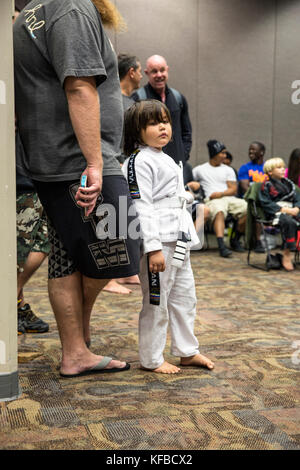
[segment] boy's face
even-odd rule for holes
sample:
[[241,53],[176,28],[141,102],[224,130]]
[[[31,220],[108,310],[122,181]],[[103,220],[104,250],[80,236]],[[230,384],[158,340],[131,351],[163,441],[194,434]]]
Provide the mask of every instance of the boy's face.
[[146,129],[142,129],[141,133],[141,137],[144,144],[148,146],[153,147],[159,150],[162,150],[162,147],[166,146],[169,142],[172,136],[172,130],[171,125],[165,113],[163,111],[162,117],[162,121],[158,123],[152,122],[150,121],[147,126]]
[[285,167],[284,166],[280,166],[275,168],[268,173],[271,178],[276,179],[280,179],[284,178],[285,171]]

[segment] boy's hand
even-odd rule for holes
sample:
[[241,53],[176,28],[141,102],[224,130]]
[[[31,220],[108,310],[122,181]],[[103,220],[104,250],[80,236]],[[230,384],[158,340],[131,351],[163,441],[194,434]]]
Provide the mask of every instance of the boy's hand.
[[294,207],[292,208],[282,208],[281,211],[282,212],[292,216],[295,217],[299,214],[299,209],[298,207]]
[[163,254],[161,250],[157,250],[149,253],[148,257],[149,261],[149,268],[150,272],[154,273],[161,272],[165,271],[166,266],[165,265],[165,260]]

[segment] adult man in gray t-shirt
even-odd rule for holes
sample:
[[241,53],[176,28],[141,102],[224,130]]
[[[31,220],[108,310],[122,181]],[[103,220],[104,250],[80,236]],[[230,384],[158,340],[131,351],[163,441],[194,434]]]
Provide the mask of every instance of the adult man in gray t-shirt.
[[[17,18],[14,28],[16,110],[18,125],[26,156],[23,162],[18,162],[19,168],[27,170],[34,182],[49,220],[49,238],[53,244],[49,259],[49,295],[59,328],[63,352],[60,372],[62,376],[69,377],[92,373],[121,371],[129,368],[128,364],[105,357],[92,354],[87,347],[90,341],[89,323],[92,308],[98,294],[110,278],[124,277],[137,274],[139,261],[139,244],[123,237],[107,238],[99,240],[96,235],[97,218],[95,208],[97,202],[115,207],[118,214],[118,198],[123,195],[130,205],[128,189],[116,158],[119,154],[123,119],[122,101],[117,69],[117,60],[111,44],[104,31],[102,23],[115,25],[120,16],[114,6],[107,0],[96,0],[97,9],[91,0],[73,0],[69,3],[58,0],[32,0]],[[79,181],[82,175],[87,176],[87,187],[79,188]],[[101,112],[101,140],[100,135],[100,108]]]

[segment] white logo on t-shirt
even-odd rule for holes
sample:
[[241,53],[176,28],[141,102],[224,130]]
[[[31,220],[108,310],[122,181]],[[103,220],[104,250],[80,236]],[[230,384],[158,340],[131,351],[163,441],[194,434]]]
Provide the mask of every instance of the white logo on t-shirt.
[[25,23],[29,23],[28,28],[31,34],[34,36],[33,32],[41,28],[45,25],[45,21],[44,20],[38,21],[35,15],[35,12],[43,6],[42,4],[38,4],[38,5],[31,9],[25,10],[25,12],[24,13],[27,18]]

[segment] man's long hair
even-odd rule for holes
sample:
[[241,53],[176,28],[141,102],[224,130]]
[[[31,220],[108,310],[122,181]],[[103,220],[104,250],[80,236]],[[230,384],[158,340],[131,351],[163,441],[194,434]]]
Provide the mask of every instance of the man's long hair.
[[99,12],[104,26],[113,29],[117,31],[121,31],[126,29],[126,24],[120,13],[114,4],[109,0],[91,0]]

